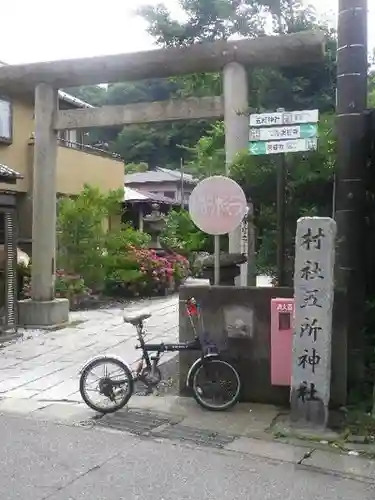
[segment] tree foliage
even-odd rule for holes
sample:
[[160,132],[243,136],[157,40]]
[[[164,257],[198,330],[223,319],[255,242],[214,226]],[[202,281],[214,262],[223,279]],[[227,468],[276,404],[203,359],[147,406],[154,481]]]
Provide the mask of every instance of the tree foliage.
[[150,239],[146,233],[140,233],[130,228],[120,226],[116,229],[108,231],[108,219],[118,214],[121,207],[122,195],[122,190],[114,191],[104,194],[98,189],[86,185],[82,192],[75,198],[61,198],[58,205],[57,230],[58,247],[57,258],[58,267],[68,273],[75,273],[83,277],[85,284],[94,289],[101,289],[108,274],[108,266],[114,267],[112,262],[116,257],[117,253],[126,245],[144,246]]
[[162,3],[155,6],[145,6],[139,10],[140,15],[147,21],[149,34],[154,37],[158,45],[172,47],[185,46],[204,41],[227,40],[230,36],[239,35],[250,37],[256,37],[264,34],[265,18],[261,15],[264,9],[262,2],[243,0],[180,0],[179,4],[184,13],[185,20],[181,22],[174,20],[166,7]]
[[68,272],[75,272],[85,277],[85,281],[90,285],[103,281],[104,273],[102,254],[106,233],[104,225],[105,219],[111,215],[114,210],[118,210],[117,206],[119,199],[118,193],[111,193],[106,197],[97,189],[86,186],[76,199],[66,198],[60,199],[58,206],[57,231],[58,239],[58,266]]
[[125,174],[129,174],[147,172],[148,170],[148,166],[146,163],[142,162],[143,163],[126,163],[124,169]]
[[198,229],[191,220],[189,213],[185,210],[176,211],[172,210],[167,216],[165,226],[161,235],[161,243],[166,247],[188,256],[193,252],[205,251],[209,245],[209,236]]

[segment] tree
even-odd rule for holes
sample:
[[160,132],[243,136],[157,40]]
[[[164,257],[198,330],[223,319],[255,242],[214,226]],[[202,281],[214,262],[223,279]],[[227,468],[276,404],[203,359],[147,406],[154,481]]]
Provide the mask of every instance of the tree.
[[165,226],[161,235],[161,243],[166,247],[188,256],[191,256],[192,252],[203,251],[207,249],[210,237],[198,229],[191,220],[189,213],[185,210],[176,211],[172,210],[167,216]]
[[105,99],[106,93],[107,91],[105,87],[97,85],[90,85],[88,86],[80,87],[76,87],[65,89],[66,92],[73,96],[78,98],[94,106],[100,106]]
[[264,28],[266,20],[262,15],[264,6],[262,2],[243,0],[180,0],[179,3],[186,17],[186,21],[180,22],[173,19],[170,13],[162,3],[155,6],[146,6],[139,9],[139,13],[148,23],[148,32],[155,40],[158,45],[170,47],[177,46],[184,46],[204,41],[225,40],[234,35],[240,35],[248,37],[255,37],[265,33]]
[[[254,108],[271,109],[282,107],[289,109],[298,109],[314,105],[325,111],[332,111],[334,105],[335,79],[336,72],[335,59],[336,44],[334,31],[328,28],[325,23],[318,19],[314,7],[304,5],[298,0],[179,0],[186,19],[182,22],[175,21],[168,10],[160,3],[156,7],[146,6],[139,10],[140,15],[149,23],[148,31],[160,46],[184,46],[194,43],[226,39],[241,36],[252,38],[264,36],[267,14],[272,17],[274,33],[292,33],[314,28],[319,28],[325,31],[328,39],[326,60],[322,63],[294,68],[279,69],[257,69],[249,72],[249,88],[258,90],[251,93],[250,106]],[[188,76],[174,80],[182,87],[178,92],[183,95],[221,95],[221,74],[205,74]]]
[[368,83],[368,93],[369,91],[368,104],[369,108],[375,108],[375,73],[373,72],[371,72],[369,76]]
[[124,168],[125,174],[139,173],[148,171],[148,165],[145,163],[138,163],[140,164],[134,163],[127,163]]
[[58,201],[57,234],[58,247],[57,258],[58,266],[66,271],[79,274],[85,279],[85,283],[89,286],[96,286],[104,281],[105,271],[103,257],[103,251],[106,239],[105,220],[119,211],[121,196],[121,191],[113,191],[106,195],[102,194],[98,189],[86,185],[83,190],[75,199],[69,198],[63,198]]

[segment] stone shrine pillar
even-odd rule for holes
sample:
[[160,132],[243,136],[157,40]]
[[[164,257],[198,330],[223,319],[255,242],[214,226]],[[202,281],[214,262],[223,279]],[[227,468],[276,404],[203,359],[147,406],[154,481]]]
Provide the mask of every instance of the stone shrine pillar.
[[295,245],[295,267],[294,282],[295,314],[291,390],[291,419],[295,422],[307,423],[321,427],[326,427],[328,419],[328,407],[330,400],[331,368],[332,316],[334,297],[334,274],[336,223],[332,218],[310,217],[302,217],[297,222],[297,227]]
[[[224,67],[223,72],[224,115],[225,133],[226,175],[229,175],[229,168],[237,153],[248,148],[249,136],[249,120],[247,112],[248,108],[248,86],[247,73],[244,66],[236,62],[231,62]],[[241,250],[241,225],[236,230],[229,234],[229,253],[239,253]],[[241,277],[236,284],[247,284],[248,278],[247,263],[241,265]],[[248,255],[249,260],[253,262],[253,256]]]
[[69,301],[65,299],[55,299],[54,285],[55,273],[56,229],[56,179],[57,157],[57,133],[54,129],[54,120],[58,107],[58,92],[52,86],[42,83],[35,88],[35,135],[33,177],[32,249],[32,266],[31,299],[19,301],[19,318],[20,324],[30,326],[48,326],[68,322],[69,308]]

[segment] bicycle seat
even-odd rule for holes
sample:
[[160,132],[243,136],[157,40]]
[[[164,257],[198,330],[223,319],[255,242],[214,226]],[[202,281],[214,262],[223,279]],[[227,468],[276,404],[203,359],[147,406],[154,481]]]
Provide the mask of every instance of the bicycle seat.
[[143,312],[140,312],[136,313],[124,313],[123,316],[123,320],[125,323],[129,323],[135,326],[138,325],[145,320],[151,317],[151,313]]

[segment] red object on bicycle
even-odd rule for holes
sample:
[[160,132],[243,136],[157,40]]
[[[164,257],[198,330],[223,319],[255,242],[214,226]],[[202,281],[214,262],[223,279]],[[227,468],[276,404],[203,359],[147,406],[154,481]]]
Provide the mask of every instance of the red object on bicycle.
[[194,299],[191,299],[187,301],[186,306],[186,310],[188,315],[192,317],[197,316],[198,316],[198,307]]

